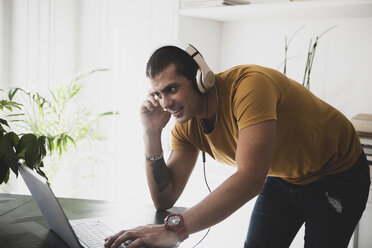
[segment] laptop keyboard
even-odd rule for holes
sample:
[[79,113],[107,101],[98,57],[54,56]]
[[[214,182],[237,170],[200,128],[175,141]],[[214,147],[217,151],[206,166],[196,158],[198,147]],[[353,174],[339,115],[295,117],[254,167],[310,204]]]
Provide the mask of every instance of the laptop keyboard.
[[[91,222],[73,223],[72,226],[73,229],[81,242],[83,242],[87,247],[92,248],[103,248],[104,246],[104,239],[109,236],[113,234],[113,232],[106,226],[101,222],[97,221],[95,222]],[[127,248],[128,243],[126,241],[126,245],[125,243],[121,244],[120,248]]]

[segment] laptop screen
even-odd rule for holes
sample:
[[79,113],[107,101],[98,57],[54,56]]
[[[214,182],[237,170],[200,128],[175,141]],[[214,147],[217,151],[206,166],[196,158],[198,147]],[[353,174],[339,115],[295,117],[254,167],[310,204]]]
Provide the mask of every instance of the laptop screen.
[[31,193],[39,208],[47,223],[52,230],[72,248],[80,248],[81,246],[76,235],[73,230],[64,212],[52,191],[49,186],[47,180],[28,167],[24,165],[20,164],[19,171]]

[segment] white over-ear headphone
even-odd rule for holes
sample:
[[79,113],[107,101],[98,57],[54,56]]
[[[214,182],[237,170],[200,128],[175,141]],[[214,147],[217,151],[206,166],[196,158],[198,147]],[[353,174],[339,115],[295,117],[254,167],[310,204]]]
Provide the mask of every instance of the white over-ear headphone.
[[172,46],[177,47],[182,50],[186,52],[188,55],[192,57],[199,67],[197,71],[196,78],[197,87],[201,93],[206,93],[209,89],[213,87],[215,83],[215,78],[213,73],[199,52],[191,45],[185,42],[179,40],[175,42],[164,45],[162,47],[168,46]]

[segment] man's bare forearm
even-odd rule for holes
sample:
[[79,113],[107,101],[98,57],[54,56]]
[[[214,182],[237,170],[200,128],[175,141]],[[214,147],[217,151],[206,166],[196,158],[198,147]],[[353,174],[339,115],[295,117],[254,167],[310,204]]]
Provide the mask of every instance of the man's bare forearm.
[[198,204],[190,208],[185,212],[183,214],[187,230],[191,234],[212,226],[218,223],[226,218],[258,194],[262,187],[262,182],[256,182],[254,177],[249,177],[238,175],[242,173],[235,173],[227,179],[215,190]]
[[[171,180],[171,176],[169,171],[164,160],[164,158],[161,159],[156,161],[154,161],[149,163],[152,169],[152,174],[155,181],[158,187],[158,190],[161,192],[170,184]],[[172,150],[168,160],[171,159],[173,152]]]
[[147,165],[151,167],[151,173],[154,180],[156,184],[159,191],[161,192],[165,189],[167,188],[171,181],[171,179],[169,171],[167,167],[163,158],[162,159],[150,162],[148,162],[149,164]]
[[[172,206],[173,202],[171,198],[172,194],[171,189],[172,179],[170,171],[165,162],[163,158],[158,160],[152,161],[146,161],[146,171],[148,184],[153,202],[157,209],[164,209]],[[161,134],[158,132],[153,133],[149,132],[145,132],[144,136],[145,146],[145,154],[148,156],[156,156],[163,153],[162,152]]]
[[175,201],[175,195],[173,191],[172,180],[171,173],[163,158],[159,160],[150,162],[148,160],[146,163],[146,172],[147,176],[148,184],[153,202],[155,207],[160,210],[168,209],[168,208],[172,207]]

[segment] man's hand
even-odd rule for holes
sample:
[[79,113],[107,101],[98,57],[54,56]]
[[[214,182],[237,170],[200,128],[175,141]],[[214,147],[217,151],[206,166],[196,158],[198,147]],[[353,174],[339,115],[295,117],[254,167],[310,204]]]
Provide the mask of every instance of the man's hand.
[[171,115],[169,112],[164,110],[160,105],[158,100],[150,93],[149,94],[141,107],[140,112],[142,124],[144,128],[144,130],[155,130],[160,131],[165,127],[169,120]]
[[173,247],[178,244],[178,236],[172,231],[166,230],[165,225],[161,225],[151,225],[141,226],[133,229],[127,230],[123,230],[114,235],[109,237],[105,239],[105,247],[115,248],[119,247],[121,243],[123,243],[128,240],[134,241],[127,247],[130,248],[144,248],[142,247],[151,248],[164,248]]

